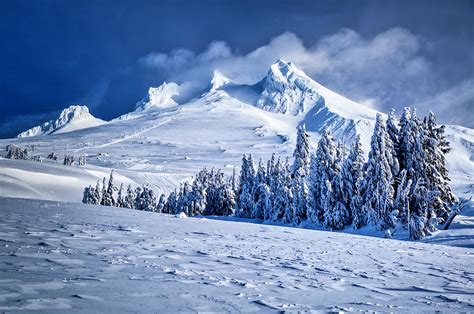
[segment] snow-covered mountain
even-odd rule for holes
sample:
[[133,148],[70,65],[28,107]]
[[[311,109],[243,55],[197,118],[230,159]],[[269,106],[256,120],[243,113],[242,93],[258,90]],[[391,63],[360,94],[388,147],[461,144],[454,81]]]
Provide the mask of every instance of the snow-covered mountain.
[[76,130],[102,125],[106,122],[91,115],[87,106],[73,105],[62,111],[57,119],[48,121],[41,125],[32,128],[20,133],[17,137],[21,138],[41,135],[46,134],[61,133],[70,132]]
[[[31,166],[0,159],[0,195],[41,198],[56,200],[71,200],[71,195],[77,195],[73,200],[81,201],[83,187],[102,177],[112,168],[124,177],[123,183],[137,182],[151,184],[157,192],[168,192],[204,167],[220,168],[229,174],[234,166],[240,166],[242,153],[252,153],[256,160],[269,158],[273,152],[281,156],[291,156],[295,145],[297,126],[305,122],[313,146],[318,141],[322,130],[327,127],[337,137],[349,144],[357,133],[361,135],[364,151],[368,152],[370,139],[377,111],[354,102],[326,88],[313,80],[291,63],[280,60],[271,66],[266,76],[254,84],[244,85],[234,82],[217,70],[206,90],[191,96],[189,101],[182,101],[181,86],[175,83],[168,82],[156,88],[150,88],[145,98],[136,104],[131,112],[107,123],[99,121],[100,126],[85,128],[86,122],[95,120],[86,110],[86,119],[75,119],[66,112],[58,120],[25,134],[52,134],[44,137],[26,137],[19,139],[0,140],[0,147],[11,143],[35,147],[35,153],[44,156],[54,151],[61,157],[65,154],[86,155],[89,165],[83,169],[79,168],[70,180],[61,175],[63,171],[62,167],[37,163]],[[453,184],[458,194],[473,195],[474,159],[474,130],[455,126],[447,126],[447,134],[454,150],[447,156]],[[52,173],[58,180],[51,180]]]

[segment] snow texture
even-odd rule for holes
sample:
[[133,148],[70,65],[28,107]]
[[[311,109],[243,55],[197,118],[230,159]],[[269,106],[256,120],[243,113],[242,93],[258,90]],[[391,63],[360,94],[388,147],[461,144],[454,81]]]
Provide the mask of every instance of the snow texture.
[[89,312],[151,312],[165,310],[169,312],[331,311],[423,312],[428,311],[470,312],[474,307],[473,249],[366,237],[293,228],[200,218],[179,219],[173,216],[118,208],[56,202],[0,198],[0,310],[79,310]]

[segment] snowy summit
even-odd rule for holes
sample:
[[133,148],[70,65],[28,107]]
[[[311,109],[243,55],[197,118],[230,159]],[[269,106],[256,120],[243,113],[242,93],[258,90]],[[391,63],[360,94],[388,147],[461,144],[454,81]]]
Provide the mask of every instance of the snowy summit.
[[87,106],[82,105],[72,105],[62,111],[56,120],[52,120],[23,132],[18,135],[19,138],[36,136],[41,135],[57,133],[64,133],[86,128],[98,126],[104,124],[106,122],[91,115]]

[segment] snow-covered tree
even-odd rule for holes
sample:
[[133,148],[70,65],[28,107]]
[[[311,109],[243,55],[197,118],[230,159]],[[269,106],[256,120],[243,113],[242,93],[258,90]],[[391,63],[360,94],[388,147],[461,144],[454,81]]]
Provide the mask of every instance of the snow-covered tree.
[[142,192],[142,188],[140,187],[136,187],[134,191],[135,197],[133,208],[139,210],[143,210],[143,205]]
[[78,164],[79,166],[83,166],[87,164],[87,163],[85,155],[81,155],[78,160]]
[[165,205],[165,212],[171,214],[178,214],[178,209],[177,205],[178,201],[178,194],[176,190],[170,193],[167,199],[167,201]]
[[[106,189],[103,188],[103,192],[102,196],[101,205],[110,206],[115,206],[116,202],[113,193],[115,188],[113,182],[113,169],[110,174],[109,180]],[[105,186],[105,177],[104,179],[104,188]]]
[[145,211],[155,211],[156,205],[156,197],[153,190],[152,190],[150,186],[146,185],[142,188],[141,196],[142,202],[142,207],[141,209]]
[[389,225],[387,219],[392,214],[394,193],[393,184],[393,179],[390,162],[387,157],[386,150],[386,143],[388,138],[385,125],[380,114],[377,114],[376,123],[371,141],[371,148],[366,166],[366,177],[363,182],[364,200],[364,211],[367,211],[369,215],[369,223],[375,225],[383,231],[394,226]]
[[124,203],[124,207],[127,208],[134,209],[135,207],[135,202],[136,196],[135,192],[131,186],[130,183],[127,188],[126,197],[125,195]]
[[322,224],[324,223],[324,214],[328,207],[330,192],[332,189],[331,184],[338,172],[337,158],[337,154],[335,142],[329,131],[326,128],[323,132],[315,154],[311,158],[309,184],[308,207],[308,217],[311,222]]
[[57,154],[56,156],[55,152],[50,152],[52,153],[48,154],[47,159],[50,159],[56,161],[57,159]]
[[[360,186],[363,176],[363,154],[360,139],[358,135],[352,147],[348,156],[345,160],[339,160],[336,164],[342,164],[340,171],[332,181],[328,207],[325,214],[324,224],[326,228],[334,230],[339,230],[352,223],[354,214],[358,216],[356,226],[366,218],[359,216],[364,214],[361,209],[360,190]],[[339,146],[338,151],[345,149]]]
[[93,200],[94,188],[90,185],[84,189],[82,203],[89,204],[93,204]]
[[166,198],[164,194],[161,194],[159,198],[158,202],[156,206],[156,210],[155,211],[159,213],[164,213],[165,204],[166,202]]
[[207,190],[209,183],[209,173],[206,167],[197,174],[195,179],[192,184],[192,215],[198,215],[202,214],[206,210],[208,197],[207,194]]
[[266,183],[266,170],[264,166],[263,161],[260,159],[256,176],[254,182],[253,190],[254,200],[254,207],[250,217],[258,219],[264,219],[264,213],[265,209],[268,205],[269,199],[269,191],[268,187]]
[[253,189],[255,177],[255,170],[252,157],[249,153],[248,158],[244,155],[242,159],[242,164],[240,177],[239,198],[238,208],[237,215],[244,218],[250,218],[255,204],[254,203]]
[[126,204],[125,203],[125,198],[123,194],[123,184],[122,182],[118,191],[118,194],[116,202],[116,206],[119,207],[124,208]]
[[91,204],[94,204],[99,205],[101,202],[102,195],[101,193],[100,180],[97,180],[96,185],[96,186],[92,192],[93,192],[92,195]]
[[73,155],[65,155],[63,162],[63,165],[74,165],[75,161],[75,156]]
[[361,196],[360,185],[363,179],[364,174],[363,170],[364,158],[360,136],[357,136],[349,152],[349,154],[343,163],[339,174],[340,182],[336,188],[340,190],[341,200],[345,213],[345,225],[350,225],[353,221],[355,215],[361,214],[361,207],[360,198]]
[[435,211],[436,215],[440,220],[445,221],[448,217],[451,210],[451,206],[458,201],[456,196],[453,193],[449,185],[449,175],[445,155],[451,151],[449,143],[446,139],[444,125],[438,126],[436,122],[436,117],[431,111],[423,124],[425,132],[424,131],[425,138],[424,145],[426,161],[426,174],[429,184],[428,188],[432,191],[433,195],[432,205]]
[[408,225],[408,219],[410,199],[410,193],[412,185],[412,181],[407,178],[407,172],[404,168],[399,175],[399,184],[398,182],[396,197],[394,201],[394,207],[398,212],[398,217],[400,221],[403,225]]
[[294,223],[299,224],[307,219],[307,205],[308,189],[307,178],[309,173],[310,161],[310,153],[309,136],[306,132],[305,125],[303,124],[298,128],[296,146],[293,154],[294,160],[292,171],[293,182],[292,183],[292,190],[293,200],[292,205],[293,207]]
[[23,148],[23,147],[12,144],[6,146],[6,149],[7,153],[6,158],[11,159],[18,159],[25,160],[29,159],[30,153],[27,148]]

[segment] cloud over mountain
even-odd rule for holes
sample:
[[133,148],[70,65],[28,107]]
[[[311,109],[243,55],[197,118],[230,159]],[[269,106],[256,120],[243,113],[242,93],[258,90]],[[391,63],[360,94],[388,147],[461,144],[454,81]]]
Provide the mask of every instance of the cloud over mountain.
[[[183,84],[191,93],[207,87],[214,71],[218,69],[226,76],[239,83],[254,83],[263,77],[269,66],[279,58],[290,60],[319,82],[352,99],[380,110],[386,111],[393,107],[399,109],[408,105],[429,102],[433,94],[444,89],[433,79],[435,70],[433,65],[425,55],[429,45],[423,39],[403,28],[397,27],[386,30],[372,37],[365,37],[351,29],[342,29],[337,33],[323,37],[313,45],[306,43],[294,33],[287,32],[275,37],[266,44],[245,54],[239,53],[225,42],[219,41],[212,42],[204,51],[198,53],[187,49],[177,49],[167,53],[153,52],[139,59],[139,66],[155,70],[168,79]],[[463,100],[462,104],[455,104],[437,100],[432,110],[444,113],[449,106],[465,106],[473,103],[473,95],[468,93],[458,98]],[[455,122],[468,125],[471,119],[461,119],[457,118]],[[449,115],[444,117],[446,123],[453,121]],[[422,110],[428,110],[423,106]]]

